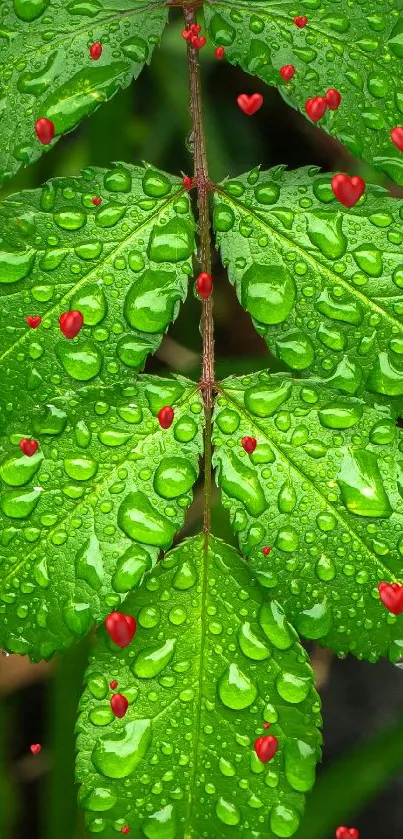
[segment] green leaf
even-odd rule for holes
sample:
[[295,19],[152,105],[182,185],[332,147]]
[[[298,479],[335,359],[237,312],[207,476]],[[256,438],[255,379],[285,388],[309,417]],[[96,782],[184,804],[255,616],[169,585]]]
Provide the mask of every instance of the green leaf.
[[215,194],[215,227],[223,259],[242,305],[252,315],[256,329],[264,338],[273,353],[294,371],[314,371],[330,386],[350,395],[360,393],[364,388],[378,395],[399,396],[403,395],[403,335],[402,314],[403,263],[401,245],[403,241],[403,204],[378,187],[368,187],[362,203],[347,211],[337,200],[330,189],[330,175],[319,175],[314,167],[286,173],[280,166],[266,172],[254,171],[233,180],[224,182]]
[[[155,562],[161,549],[167,549],[183,523],[185,511],[191,501],[191,488],[198,475],[198,459],[202,449],[202,402],[194,383],[182,378],[165,379],[143,376],[137,384],[69,393],[34,413],[28,407],[7,429],[1,442],[0,493],[2,559],[0,597],[0,645],[12,652],[29,654],[32,659],[49,658],[55,651],[64,649],[117,607],[128,591],[140,583],[145,573]],[[174,405],[175,417],[170,429],[161,429],[156,415],[163,405]],[[34,437],[40,444],[37,453],[30,458],[21,453],[18,444],[22,437]]]
[[[153,169],[117,164],[110,170],[90,168],[78,177],[51,180],[42,190],[29,191],[9,197],[0,208],[2,239],[0,246],[0,292],[3,328],[0,337],[0,347],[3,412],[12,409],[16,417],[28,407],[47,402],[88,382],[104,385],[126,380],[130,383],[134,374],[143,367],[148,354],[157,348],[168,325],[177,316],[180,302],[186,295],[194,248],[194,224],[187,195],[180,180]],[[60,313],[77,309],[84,315],[84,326],[75,340],[65,339],[58,324]],[[25,320],[26,315],[41,316],[43,320],[38,329],[29,328]],[[92,196],[102,197],[101,205],[93,206]]]
[[[252,4],[247,0],[229,3],[224,0],[208,0],[203,5],[210,35],[216,44],[225,46],[227,60],[279,89],[286,102],[306,115],[305,102],[310,98],[325,95],[328,88],[335,88],[342,93],[341,106],[335,111],[328,109],[319,124],[323,129],[339,138],[355,156],[363,158],[399,183],[403,185],[403,155],[391,141],[390,130],[403,123],[403,96],[400,83],[403,69],[403,16],[393,0],[381,0],[372,9],[355,0],[343,0],[335,6],[332,0],[302,0],[298,5],[285,1],[265,0]],[[292,82],[284,82],[280,75],[280,67],[291,63],[296,69]],[[299,30],[293,21],[295,14],[308,17],[308,25]]]
[[[139,627],[132,645],[117,652],[103,629],[89,665],[78,725],[77,779],[81,784],[80,799],[87,812],[88,829],[112,838],[124,823],[149,839],[176,839],[216,835],[223,838],[234,835],[269,839],[291,836],[297,829],[303,805],[303,793],[309,790],[314,780],[315,763],[320,754],[320,703],[312,683],[312,673],[306,654],[276,603],[269,601],[233,548],[212,537],[206,545],[203,535],[185,541],[165,558],[147,579],[145,586],[127,599],[121,608],[137,618]],[[271,762],[264,766],[253,750],[254,739],[267,733],[262,727],[264,719],[272,724],[269,734],[278,738],[279,748]],[[108,681],[116,678],[119,690],[130,702],[125,718],[115,720],[109,705]]]
[[[139,74],[145,64],[150,62],[154,47],[160,41],[169,12],[162,3],[151,6],[146,0],[51,0],[13,0],[4,11],[1,21],[0,76],[2,80],[1,101],[2,127],[0,141],[0,186],[14,175],[22,165],[26,166],[38,158],[50,146],[42,146],[35,133],[35,123],[40,118],[46,118],[54,122],[56,139],[75,128],[79,123]],[[90,58],[89,49],[95,41],[103,45],[102,57],[95,61]]]
[[[401,655],[403,646],[403,615],[393,616],[381,603],[377,589],[378,581],[394,581],[401,573],[403,550],[403,464],[401,435],[391,411],[374,401],[345,397],[325,388],[316,380],[293,380],[285,374],[258,373],[241,379],[229,379],[220,384],[221,393],[215,409],[214,462],[218,468],[218,481],[242,550],[261,582],[279,602],[300,634],[333,649],[341,656],[349,652],[372,661],[387,653],[393,661]],[[246,454],[241,444],[242,436],[256,437],[257,446],[252,455]],[[265,546],[272,549],[267,557],[261,551]]]

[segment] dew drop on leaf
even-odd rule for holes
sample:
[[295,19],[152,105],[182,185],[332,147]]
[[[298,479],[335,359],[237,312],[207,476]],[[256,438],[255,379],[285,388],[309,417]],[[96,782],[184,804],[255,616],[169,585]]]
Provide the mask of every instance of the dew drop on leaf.
[[232,663],[222,675],[219,680],[218,685],[218,695],[225,706],[234,710],[240,710],[248,707],[253,703],[256,698],[258,693],[257,688],[253,681],[239,669],[238,664]]

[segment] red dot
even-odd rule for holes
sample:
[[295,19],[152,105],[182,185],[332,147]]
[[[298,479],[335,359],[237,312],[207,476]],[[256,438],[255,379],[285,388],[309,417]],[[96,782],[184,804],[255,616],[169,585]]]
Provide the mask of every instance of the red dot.
[[270,546],[266,546],[262,548],[262,552],[265,556],[269,555],[272,549]]
[[281,77],[286,81],[288,81],[292,79],[295,73],[295,68],[293,65],[289,64],[281,67],[279,72],[280,72]]
[[183,179],[183,185],[186,190],[190,190],[192,188],[193,184],[193,178],[192,178],[188,176],[184,176]]
[[215,55],[218,61],[219,60],[223,60],[225,56],[225,50],[223,46],[218,46],[215,50]]
[[102,197],[97,196],[93,196],[91,200],[94,206],[99,206],[102,202]]
[[42,748],[41,744],[37,743],[38,744],[33,744],[30,746],[30,750],[32,754],[36,755],[39,754]]
[[47,145],[53,140],[55,132],[55,127],[54,123],[50,120],[46,118],[39,118],[35,124],[35,131],[38,139],[42,144]]
[[206,272],[202,272],[197,278],[196,283],[196,289],[198,294],[200,298],[204,299],[208,299],[212,293],[213,285],[213,279],[210,274]]
[[257,444],[257,442],[256,438],[247,436],[244,436],[241,441],[242,446],[244,449],[248,454],[252,454],[256,448]]
[[111,690],[115,690],[116,689],[118,685],[118,681],[116,680],[112,680],[109,684],[109,686]]
[[158,413],[158,421],[162,429],[168,429],[172,424],[174,417],[174,409],[170,406],[163,406]]

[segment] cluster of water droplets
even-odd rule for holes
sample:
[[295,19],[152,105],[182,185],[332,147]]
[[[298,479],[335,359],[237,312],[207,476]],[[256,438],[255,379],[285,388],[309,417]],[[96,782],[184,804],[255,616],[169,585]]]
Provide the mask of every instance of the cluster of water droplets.
[[[65,391],[96,379],[105,384],[127,377],[142,368],[148,354],[157,348],[168,325],[177,315],[180,303],[186,296],[194,246],[194,223],[191,217],[188,196],[179,192],[180,182],[156,170],[118,164],[109,170],[86,169],[80,177],[53,180],[40,191],[29,192],[5,201],[1,210],[0,283],[11,291],[4,303],[4,327],[1,332],[0,349],[4,354],[2,365],[6,386],[2,392],[3,407],[8,412],[19,413],[28,399],[32,405],[48,401]],[[66,340],[59,330],[58,318],[61,312],[78,309],[84,316],[84,326],[75,340]],[[30,329],[24,320],[27,315],[42,316],[38,329]],[[91,198],[102,195],[102,203],[95,208]]]
[[[145,63],[150,61],[154,47],[160,40],[167,18],[167,9],[145,9],[126,0],[118,4],[104,0],[71,0],[71,2],[42,0],[7,0],[2,5],[1,105],[4,110],[2,126],[2,150],[0,156],[0,185],[12,177],[21,165],[28,166],[44,152],[35,135],[34,126],[37,118],[47,118],[55,124],[56,137],[70,131],[121,88],[126,86],[139,75]],[[89,49],[93,42],[102,42],[102,55],[96,62],[91,59]],[[13,119],[17,112],[18,120]]]
[[401,289],[403,285],[403,265],[401,253],[403,238],[402,212],[384,191],[368,187],[362,205],[352,213],[337,202],[331,189],[329,176],[318,175],[316,168],[307,168],[291,173],[278,166],[267,173],[254,170],[247,175],[224,183],[215,200],[215,226],[223,258],[242,304],[252,315],[257,329],[277,356],[293,371],[315,370],[328,385],[352,396],[365,388],[376,395],[403,396],[403,335]]
[[[136,616],[139,625],[133,644],[118,654],[105,634],[98,644],[87,673],[87,689],[80,704],[77,775],[82,784],[80,799],[86,809],[89,831],[96,832],[119,826],[123,817],[134,832],[149,839],[175,839],[192,828],[203,836],[224,835],[231,826],[251,835],[291,836],[299,825],[304,793],[312,787],[320,745],[320,704],[312,685],[312,673],[306,655],[278,605],[269,601],[234,550],[214,539],[209,540],[208,556],[204,555],[204,536],[198,536],[177,548],[148,576],[142,589],[124,605]],[[254,740],[264,732],[263,722],[269,723],[280,744],[275,758],[266,765],[255,755]],[[110,710],[108,680],[118,678],[119,688],[129,700],[129,710],[123,720],[116,720]]]
[[[124,593],[138,585],[156,560],[160,549],[169,547],[176,531],[181,527],[198,473],[198,461],[202,448],[201,400],[192,383],[179,379],[168,380],[144,377],[136,386],[117,387],[56,401],[32,414],[21,415],[3,439],[3,453],[0,464],[0,507],[2,515],[1,545],[3,574],[0,596],[1,644],[13,652],[28,653],[34,658],[47,658],[70,643],[73,636],[80,636],[120,605]],[[157,419],[158,412],[166,403],[175,405],[175,419],[170,429],[161,429]],[[35,437],[41,445],[32,457],[24,456],[18,446],[21,437]]]
[[[216,44],[224,46],[227,59],[279,89],[287,103],[304,112],[307,98],[323,94],[326,89],[335,87],[342,93],[342,106],[334,111],[328,109],[321,122],[321,127],[338,136],[354,156],[365,158],[397,182],[403,184],[403,162],[401,153],[391,141],[390,130],[402,123],[403,97],[399,84],[402,71],[403,46],[401,22],[396,4],[391,0],[379,12],[371,1],[349,4],[348,15],[327,0],[300,0],[297,12],[308,15],[308,24],[301,30],[293,22],[296,7],[288,11],[268,5],[251,10],[247,0],[241,0],[235,9],[224,3],[206,3],[206,20],[210,34]],[[292,64],[296,70],[291,82],[282,83],[279,71],[282,65]]]
[[[403,553],[402,509],[403,483],[403,442],[391,411],[371,401],[342,396],[324,387],[314,380],[295,381],[284,374],[261,373],[223,384],[223,395],[217,400],[214,441],[219,483],[243,552],[258,573],[259,581],[284,607],[289,618],[304,638],[324,640],[342,655],[351,650],[358,656],[376,660],[381,654],[397,658],[403,642],[402,619],[390,614],[379,601],[377,582],[399,578]],[[253,434],[258,445],[251,456],[242,451],[241,440],[244,434]],[[262,554],[262,547],[272,546],[269,557]]]

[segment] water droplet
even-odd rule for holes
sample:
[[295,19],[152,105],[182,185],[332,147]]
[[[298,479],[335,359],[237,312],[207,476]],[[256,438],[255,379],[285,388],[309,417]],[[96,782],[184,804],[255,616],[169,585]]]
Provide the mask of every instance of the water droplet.
[[186,416],[182,416],[177,422],[174,427],[174,438],[180,442],[189,442],[194,439],[197,433],[198,427],[194,420],[190,417]]
[[266,502],[264,494],[255,471],[251,469],[238,458],[234,453],[229,450],[220,450],[215,454],[221,466],[220,473],[220,481],[223,491],[231,497],[242,502],[245,506],[250,515],[257,516],[261,515],[266,508]]
[[78,344],[70,344],[70,342],[62,341],[56,345],[56,353],[66,372],[75,379],[79,381],[88,381],[94,378],[100,373],[102,365],[102,356],[101,352],[95,344],[87,339]]
[[195,482],[197,477],[197,473],[193,466],[188,460],[179,457],[162,459],[155,473],[154,480],[154,487],[157,493],[162,497],[168,499],[176,498],[189,491]]
[[43,453],[38,449],[34,455],[27,457],[23,454],[20,456],[13,456],[8,458],[0,464],[0,476],[5,483],[13,487],[19,487],[28,483],[38,471],[43,460]]
[[149,196],[157,198],[160,198],[168,195],[171,190],[171,184],[169,178],[161,172],[151,169],[147,169],[142,180],[142,185],[144,193]]
[[254,263],[243,274],[241,292],[242,304],[258,322],[269,325],[281,323],[287,318],[293,308],[296,292],[294,281],[288,270],[282,265],[265,265]]
[[278,184],[274,181],[266,181],[261,183],[256,187],[254,191],[255,197],[257,202],[264,205],[270,205],[276,203],[279,197],[280,193],[280,188]]
[[318,757],[317,751],[313,746],[306,742],[295,738],[289,738],[286,743],[284,748],[285,764],[285,772],[287,780],[294,789],[299,792],[308,792],[313,786],[315,779],[315,771],[316,761]]
[[150,679],[160,674],[166,665],[170,663],[174,655],[176,643],[176,639],[169,639],[164,642],[156,645],[143,648],[137,656],[132,666],[133,673],[138,677],[144,679]]
[[287,365],[295,370],[303,370],[310,366],[314,359],[314,348],[312,342],[308,336],[299,331],[293,331],[283,338],[276,341],[276,348],[279,358]]
[[130,538],[136,541],[166,549],[170,546],[177,528],[174,523],[165,518],[151,502],[144,493],[137,491],[128,494],[120,506],[118,513],[118,525]]
[[384,445],[392,443],[396,435],[396,427],[394,421],[386,418],[378,421],[372,428],[370,432],[370,439],[372,443]]
[[258,693],[256,685],[239,668],[237,664],[232,663],[222,675],[218,683],[218,695],[225,706],[234,710],[240,710],[249,707],[255,700]]
[[290,806],[286,806],[282,804],[279,804],[272,808],[270,815],[270,827],[274,834],[282,839],[287,839],[295,833],[299,825],[300,817],[299,812]]
[[87,582],[90,587],[95,591],[100,591],[104,577],[104,572],[103,557],[97,537],[93,533],[90,538],[84,543],[77,552],[75,558],[75,568],[77,577]]
[[276,412],[277,408],[285,402],[291,394],[291,381],[284,380],[280,383],[273,380],[263,385],[253,386],[245,391],[245,407],[256,416],[264,418],[271,416]]
[[142,825],[142,830],[147,839],[176,839],[177,833],[176,818],[174,809],[172,805],[167,805],[162,809],[148,817],[146,821]]
[[369,243],[364,243],[353,251],[352,254],[359,268],[372,277],[381,277],[383,270],[382,253],[376,246]]
[[296,504],[297,499],[294,487],[290,480],[287,480],[282,486],[279,493],[278,498],[278,507],[280,512],[285,513],[290,513],[294,508]]
[[184,560],[176,572],[173,579],[172,584],[175,589],[183,591],[187,590],[193,587],[197,580],[197,571],[195,565],[189,560]]
[[134,770],[145,756],[151,744],[152,736],[150,719],[138,719],[124,725],[118,733],[102,736],[97,740],[92,753],[92,760],[95,767],[102,775],[111,778],[120,779],[128,777]]
[[345,453],[337,479],[341,492],[343,502],[348,510],[357,516],[388,517],[393,512],[383,484],[376,454],[365,450],[357,449]]
[[227,825],[234,826],[240,823],[241,817],[241,813],[236,805],[228,801],[221,796],[217,802],[216,807],[216,814],[220,821]]
[[357,424],[362,417],[363,413],[363,406],[359,403],[353,404],[339,400],[335,400],[323,406],[318,412],[318,415],[321,425],[326,428],[337,429],[346,429],[352,427]]
[[291,672],[282,670],[276,678],[276,688],[281,698],[290,703],[294,704],[298,704],[306,698],[311,688],[312,678],[308,667],[306,672],[300,672],[295,669]]
[[[296,616],[295,625],[298,632],[304,637],[308,639],[313,640],[322,638],[329,633],[333,625],[332,613],[326,598],[319,602],[315,603],[310,609],[306,609],[302,611]],[[321,571],[323,570],[321,565]]]
[[328,212],[324,211],[315,211],[315,213],[310,213],[307,218],[307,233],[310,240],[321,252],[327,258],[333,260],[341,258],[345,254],[347,247],[347,239],[342,230],[342,217],[341,213]]
[[107,313],[107,302],[102,288],[98,284],[94,283],[85,286],[76,293],[71,301],[70,308],[81,312],[84,318],[84,324],[87,326],[94,326],[101,322]]
[[35,258],[35,251],[27,248],[24,252],[8,252],[0,250],[0,283],[14,283],[28,276],[33,266]]
[[0,495],[0,506],[3,513],[10,518],[21,519],[26,519],[35,509],[39,501],[41,494],[40,488],[34,488],[36,489],[23,491],[19,490],[14,490],[9,492],[5,492]]
[[238,632],[238,641],[241,649],[245,656],[253,660],[260,661],[267,659],[270,655],[270,651],[266,644],[263,643],[253,631],[249,622],[245,622],[241,626]]
[[135,544],[128,548],[118,560],[116,565],[116,569],[112,579],[112,585],[114,590],[120,593],[124,593],[139,586],[146,571],[150,569],[151,565],[151,560],[150,556],[145,549],[140,546]]
[[192,254],[194,250],[194,233],[191,225],[183,219],[175,217],[164,224],[156,224],[153,229],[150,238],[148,248],[148,254],[151,260],[158,263],[167,262],[175,263],[189,258]]
[[20,19],[26,22],[32,22],[41,16],[49,4],[50,0],[13,0],[14,11]]
[[219,761],[219,768],[222,774],[226,777],[232,777],[236,775],[236,770],[233,764],[228,760],[222,757],[221,757]]
[[322,555],[318,560],[315,566],[315,572],[318,578],[323,581],[326,582],[333,580],[336,575],[336,569],[333,560],[325,555]]
[[127,321],[132,328],[148,333],[154,333],[163,332],[168,325],[174,318],[174,314],[177,302],[181,299],[182,292],[178,284],[177,278],[174,272],[147,270],[130,288],[124,303],[124,314]]
[[285,616],[278,604],[274,600],[263,604],[260,610],[259,617],[260,624],[266,636],[277,649],[284,650],[289,649],[297,638],[296,634],[286,620]]
[[357,301],[344,295],[343,297],[338,297],[327,289],[324,289],[315,305],[317,310],[330,318],[351,324],[358,325],[362,322],[362,311],[361,307]]
[[98,468],[97,462],[91,457],[78,454],[77,456],[66,458],[64,461],[64,468],[68,476],[79,481],[85,481],[91,479],[96,475]]

